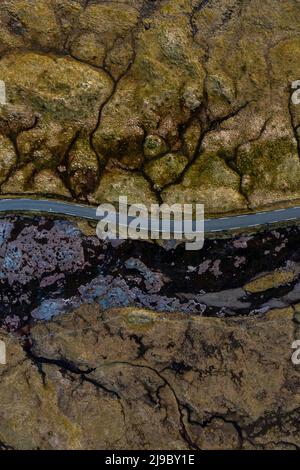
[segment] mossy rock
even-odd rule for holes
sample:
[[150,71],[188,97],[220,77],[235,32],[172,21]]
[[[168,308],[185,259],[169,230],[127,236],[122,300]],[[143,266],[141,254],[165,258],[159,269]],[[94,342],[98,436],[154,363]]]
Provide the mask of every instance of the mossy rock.
[[247,206],[246,202],[240,191],[240,178],[238,174],[226,165],[225,161],[214,155],[205,154],[198,157],[197,161],[190,166],[186,172],[181,182],[175,185],[172,185],[162,192],[163,201],[170,204],[183,202],[190,203],[201,203],[205,205],[205,211],[208,213],[219,213],[245,209]]
[[268,273],[258,278],[251,281],[244,286],[245,291],[252,294],[263,292],[270,289],[274,289],[284,285],[292,283],[297,277],[297,275],[295,272],[286,270],[278,270],[271,273]]
[[107,202],[118,205],[120,195],[121,196],[127,196],[129,204],[145,203],[149,208],[152,203],[157,203],[158,201],[147,180],[141,175],[137,175],[133,173],[116,168],[112,168],[106,170],[101,177],[99,185],[95,192],[89,198],[91,202],[99,204]]
[[86,194],[94,192],[98,180],[100,168],[99,162],[100,160],[90,145],[90,141],[88,136],[82,136],[76,140],[70,151],[68,156],[67,169],[70,187],[77,196],[85,196]]
[[145,140],[144,145],[144,154],[147,159],[149,159],[161,156],[167,152],[167,146],[165,142],[160,136],[156,135],[148,135]]
[[96,124],[100,105],[109,95],[112,85],[111,80],[105,72],[96,70],[86,65],[67,57],[58,57],[42,54],[27,52],[28,53],[10,54],[0,60],[0,74],[6,85],[8,102],[15,105],[26,105],[34,111],[55,121],[66,123],[71,122],[88,128]]
[[6,137],[0,134],[0,184],[4,182],[11,171],[17,163],[17,156],[12,142]]
[[188,163],[188,159],[184,155],[176,154],[172,154],[170,153],[162,157],[153,161],[148,162],[144,167],[145,174],[148,176],[153,183],[156,190],[161,190],[165,186],[172,183],[176,181],[179,176],[181,175]]
[[[17,173],[33,162],[36,173],[46,170],[56,173],[58,166],[66,167],[69,152],[78,135],[87,135],[85,150],[78,151],[69,170],[58,171],[64,182],[68,182],[75,197],[94,192],[106,163],[110,169],[115,166],[132,172],[130,179],[139,187],[143,170],[158,191],[168,186],[163,193],[163,200],[181,202],[204,202],[208,211],[213,214],[259,207],[300,199],[299,177],[300,107],[291,101],[293,83],[300,79],[300,50],[299,5],[295,1],[276,2],[268,0],[258,6],[257,0],[242,6],[239,1],[204,2],[200,8],[196,1],[185,0],[156,2],[133,0],[85,3],[80,0],[2,0],[0,15],[0,79],[6,83],[7,105],[0,107],[0,134],[17,143]],[[12,165],[3,162],[2,174],[8,176]],[[163,158],[168,154],[180,156],[179,168],[173,159]],[[187,173],[181,178],[184,167],[185,158],[189,161]],[[111,196],[115,197],[115,177]],[[120,192],[124,180],[120,173]],[[11,178],[4,183],[7,190]],[[146,195],[140,194],[141,203]],[[162,158],[160,166],[155,160]]]

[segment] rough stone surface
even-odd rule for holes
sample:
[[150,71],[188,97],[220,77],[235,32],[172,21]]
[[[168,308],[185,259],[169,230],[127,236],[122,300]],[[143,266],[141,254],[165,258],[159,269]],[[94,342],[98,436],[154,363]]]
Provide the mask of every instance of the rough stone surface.
[[[299,129],[300,107],[294,104],[292,83],[300,79],[300,54],[299,3],[292,0],[281,2],[267,1],[215,0],[208,1],[192,0],[117,0],[112,2],[71,0],[2,0],[0,17],[0,79],[6,82],[7,104],[0,106],[0,181],[2,194],[33,193],[78,199],[95,203],[103,200],[114,201],[119,194],[125,192],[131,200],[138,192],[139,202],[157,201],[172,202],[204,202],[208,213],[234,212],[300,199]],[[55,179],[48,188],[36,174],[48,170],[55,171]],[[32,164],[31,171],[27,171],[28,162]],[[123,187],[125,178],[131,182]]]
[[137,309],[117,309],[104,312],[96,305],[82,307],[70,315],[60,317],[50,323],[40,323],[32,328],[23,346],[20,338],[1,333],[0,338],[7,343],[7,365],[0,368],[0,442],[8,448],[27,449],[195,449],[299,449],[299,367],[291,363],[291,346],[297,334],[292,308],[272,311],[264,318],[213,319],[177,314],[168,315]]
[[171,249],[146,241],[100,241],[95,235],[96,227],[92,225],[42,217],[27,217],[7,216],[0,220],[0,323],[13,331],[31,323],[32,319],[49,320],[63,312],[67,312],[85,303],[97,302],[101,308],[128,307],[147,308],[167,313],[176,312],[220,318],[247,315],[258,318],[275,308],[286,308],[300,302],[300,270],[299,227],[293,227],[226,239],[204,241],[204,249],[197,252],[187,252],[182,244]]
[[0,365],[0,449],[39,449],[299,449],[299,367],[292,362],[293,342],[300,339],[300,282],[299,228],[281,229],[222,240],[206,240],[204,249],[197,253],[185,251],[181,245],[170,251],[149,242],[132,241],[104,243],[93,236],[92,227],[80,223],[81,229],[69,221],[14,216],[0,220],[0,340],[6,343],[7,365]]
[[[298,226],[216,240],[206,240],[204,249],[197,253],[185,252],[183,246],[165,248],[146,242],[99,242],[92,224],[47,218],[7,216],[0,219],[0,341],[6,342],[7,365],[0,365],[0,450],[11,449],[300,449],[299,367],[292,362],[293,342],[300,339],[300,259]],[[298,1],[250,0],[2,0],[0,12],[0,81],[5,83],[6,105],[2,86],[0,110],[0,197],[28,195],[81,201],[86,203],[117,202],[119,195],[128,196],[129,203],[204,203],[208,214],[238,212],[300,200],[300,121],[299,90],[292,84],[300,78],[300,5]]]

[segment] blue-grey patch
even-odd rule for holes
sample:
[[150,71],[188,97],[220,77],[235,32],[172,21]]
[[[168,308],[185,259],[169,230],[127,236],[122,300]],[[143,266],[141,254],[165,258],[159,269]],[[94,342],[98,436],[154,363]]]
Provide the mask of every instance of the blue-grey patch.
[[5,254],[3,262],[3,266],[4,270],[11,271],[15,271],[21,268],[22,262],[22,253],[18,247],[13,245],[7,249],[7,250]]
[[4,242],[8,239],[10,234],[13,227],[13,224],[10,222],[5,221],[1,221],[0,224],[0,247],[2,246]]
[[55,221],[54,222],[54,226],[58,228],[59,230],[63,231],[65,235],[73,237],[76,236],[80,236],[82,235],[80,230],[75,226],[67,221],[63,221],[57,220]]
[[119,287],[115,287],[110,290],[105,296],[105,297],[98,299],[98,302],[102,309],[108,309],[116,307],[126,307],[132,304],[132,300],[128,294],[128,292],[125,292],[123,289]]
[[39,320],[51,320],[53,317],[66,312],[71,308],[79,306],[80,302],[78,303],[72,299],[47,299],[42,302],[39,307],[38,307],[31,312],[32,317]]

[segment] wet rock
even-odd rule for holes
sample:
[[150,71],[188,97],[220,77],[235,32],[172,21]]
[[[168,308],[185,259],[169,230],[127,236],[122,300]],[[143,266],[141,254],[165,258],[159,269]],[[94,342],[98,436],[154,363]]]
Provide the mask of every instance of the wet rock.
[[141,273],[145,281],[145,287],[149,293],[155,293],[159,292],[162,288],[164,284],[170,280],[158,272],[156,273],[150,270],[141,260],[133,258],[129,258],[125,263],[125,267],[130,270],[135,270]]
[[[96,224],[83,223],[79,221],[76,225],[72,222],[38,217],[6,217],[0,220],[0,322],[5,323],[7,317],[18,316],[21,325],[30,322],[31,317],[49,319],[63,312],[67,313],[74,308],[86,302],[91,303],[96,302],[104,309],[129,306],[143,307],[155,310],[218,317],[244,315],[264,315],[269,309],[289,306],[300,302],[299,279],[299,267],[300,257],[298,248],[299,232],[298,227],[257,234],[250,238],[237,236],[234,240],[206,240],[203,250],[196,253],[187,252],[181,243],[172,243],[168,246],[139,241],[119,240],[111,242],[100,241],[96,236]],[[279,240],[286,240],[284,248],[278,253],[276,249]],[[261,288],[245,290],[245,286],[252,284]]]
[[211,306],[223,308],[242,308],[240,309],[246,308],[250,306],[250,304],[247,300],[243,299],[245,296],[245,291],[242,289],[227,289],[229,290],[213,293],[207,293],[201,296],[199,300],[206,305]]

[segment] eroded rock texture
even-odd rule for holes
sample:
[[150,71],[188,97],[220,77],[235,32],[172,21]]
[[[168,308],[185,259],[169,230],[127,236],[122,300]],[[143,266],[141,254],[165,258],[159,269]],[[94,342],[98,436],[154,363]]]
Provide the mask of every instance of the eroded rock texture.
[[33,194],[80,199],[87,202],[116,201],[120,194],[127,194],[130,202],[205,202],[207,212],[214,213],[242,210],[299,198],[300,190],[299,135],[298,131],[300,107],[291,102],[292,83],[300,78],[300,55],[299,2],[292,0],[281,1],[235,0],[126,0],[119,1],[49,0],[2,0],[0,17],[0,79],[7,84],[7,105],[0,105],[0,181],[2,194]]
[[168,315],[130,308],[103,312],[97,305],[83,306],[72,314],[63,316],[50,323],[39,324],[33,327],[25,343],[2,332],[0,338],[7,343],[8,365],[0,368],[0,440],[6,448],[119,449],[294,449],[300,446],[299,423],[299,367],[291,363],[291,345],[299,332],[294,322],[292,309],[272,311],[263,319],[214,319],[172,314]]
[[[85,226],[86,236],[71,222],[52,219],[9,216],[0,220],[0,338],[7,346],[7,364],[0,367],[0,449],[299,449],[299,367],[291,362],[293,340],[300,339],[300,277],[299,228],[278,228],[266,233],[241,235],[225,240],[206,240],[205,249],[196,254],[185,252],[182,246],[166,251],[158,245],[138,242],[102,243],[95,236],[95,227]],[[300,80],[300,5],[299,1],[217,0],[2,0],[0,15],[0,196],[32,195],[77,200],[92,204],[117,201],[119,195],[127,195],[130,202],[203,202],[210,214],[247,210],[300,198],[299,126],[300,106],[292,99],[294,81]]]
[[228,239],[206,240],[203,251],[187,252],[183,244],[168,250],[154,243],[135,241],[102,242],[94,235],[95,227],[79,223],[88,235],[72,222],[41,217],[26,217],[8,216],[0,220],[0,324],[11,330],[17,330],[35,320],[50,320],[61,313],[66,313],[83,304],[97,302],[101,308],[128,307],[147,308],[167,313],[172,312],[216,317],[249,316],[262,317],[271,309],[300,306],[300,268],[299,227],[280,229],[249,235],[241,235]]
[[[291,449],[300,448],[299,421],[299,367],[292,362],[293,342],[300,339],[300,276],[299,227],[294,227],[218,240],[206,240],[204,249],[197,253],[185,251],[184,246],[169,250],[147,242],[133,241],[104,243],[94,236],[85,234],[70,221],[10,216],[0,221],[0,340],[5,342],[7,353],[7,365],[0,365],[0,449]],[[86,233],[93,229],[85,224]]]

